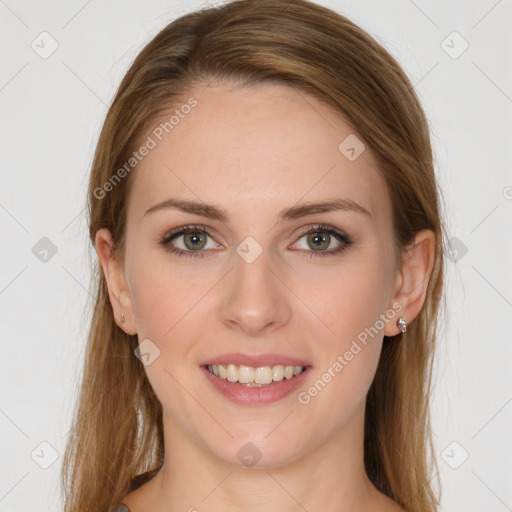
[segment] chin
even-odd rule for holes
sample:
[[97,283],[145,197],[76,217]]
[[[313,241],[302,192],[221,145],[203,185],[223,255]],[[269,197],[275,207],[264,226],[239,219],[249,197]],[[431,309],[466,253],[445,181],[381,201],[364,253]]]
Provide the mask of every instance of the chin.
[[[274,469],[288,465],[299,459],[303,454],[303,447],[298,445],[296,441],[284,433],[280,436],[275,432],[268,434],[272,430],[265,430],[264,434],[259,434],[251,435],[246,433],[229,440],[228,442],[220,443],[210,447],[211,452],[219,459],[227,464],[249,469]],[[218,449],[222,446],[221,450]]]

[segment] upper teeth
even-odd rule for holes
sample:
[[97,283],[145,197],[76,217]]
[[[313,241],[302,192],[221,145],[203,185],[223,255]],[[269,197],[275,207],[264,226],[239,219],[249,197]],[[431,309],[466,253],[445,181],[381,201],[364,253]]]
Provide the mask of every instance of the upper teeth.
[[221,378],[226,379],[231,382],[239,382],[243,384],[269,384],[273,381],[280,381],[284,378],[290,379],[294,376],[299,375],[303,370],[304,366],[291,366],[277,365],[271,366],[253,367],[242,365],[227,364],[227,365],[219,364],[221,365],[208,365],[208,370],[215,375]]

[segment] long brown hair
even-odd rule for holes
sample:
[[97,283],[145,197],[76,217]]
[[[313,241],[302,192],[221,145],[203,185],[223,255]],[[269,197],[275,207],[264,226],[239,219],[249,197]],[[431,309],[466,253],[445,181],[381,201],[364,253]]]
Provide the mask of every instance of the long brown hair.
[[[404,334],[385,339],[377,372],[366,399],[364,459],[368,476],[377,488],[411,512],[438,511],[438,499],[431,480],[437,473],[430,427],[429,405],[433,362],[444,277],[443,238],[446,234],[440,211],[440,193],[436,183],[428,123],[409,78],[388,52],[363,30],[340,14],[305,0],[237,0],[188,14],[167,25],[138,55],[119,86],[105,120],[94,155],[88,193],[90,239],[93,243],[98,229],[109,228],[114,244],[114,257],[123,259],[127,198],[133,172],[111,182],[155,121],[184,99],[192,86],[210,81],[227,81],[249,86],[264,82],[283,84],[312,95],[343,114],[376,157],[392,201],[393,233],[398,263],[418,230],[431,229],[436,235],[435,260],[423,308]],[[82,380],[72,428],[64,456],[62,476],[66,512],[106,512],[124,496],[156,474],[163,464],[164,446],[161,405],[148,380],[142,363],[133,355],[139,341],[136,335],[128,335],[116,325],[103,271],[96,260],[93,276],[95,298]]]

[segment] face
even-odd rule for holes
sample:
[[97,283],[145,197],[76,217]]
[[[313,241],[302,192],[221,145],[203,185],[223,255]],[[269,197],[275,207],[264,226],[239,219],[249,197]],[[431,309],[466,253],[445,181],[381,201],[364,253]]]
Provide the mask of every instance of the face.
[[[146,373],[163,406],[166,432],[179,434],[195,446],[225,462],[242,466],[244,455],[260,457],[258,465],[269,468],[288,463],[339,439],[342,432],[361,431],[365,399],[377,366],[384,334],[397,335],[395,301],[397,272],[392,243],[391,204],[387,190],[369,148],[363,150],[353,128],[339,115],[311,97],[285,86],[269,85],[247,88],[217,85],[189,91],[198,102],[161,141],[152,134],[156,144],[135,168],[128,206],[125,258],[122,270],[128,294],[124,312],[131,323],[149,353]],[[175,206],[154,207],[172,199],[203,207],[186,211]],[[306,210],[300,206],[335,201],[346,208]],[[217,364],[226,367],[227,379]]]

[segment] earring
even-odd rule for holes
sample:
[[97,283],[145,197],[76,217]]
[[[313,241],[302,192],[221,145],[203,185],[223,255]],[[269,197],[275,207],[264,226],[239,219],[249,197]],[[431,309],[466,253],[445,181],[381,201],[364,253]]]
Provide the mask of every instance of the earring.
[[123,312],[121,315],[121,322],[124,323],[125,321],[125,316]]
[[407,329],[407,323],[404,317],[400,317],[397,322],[397,325],[402,333],[405,333]]

